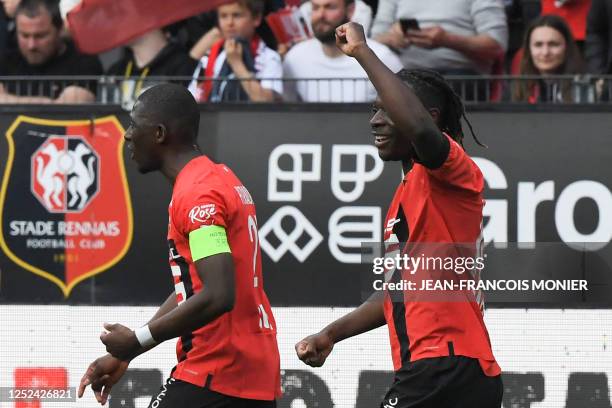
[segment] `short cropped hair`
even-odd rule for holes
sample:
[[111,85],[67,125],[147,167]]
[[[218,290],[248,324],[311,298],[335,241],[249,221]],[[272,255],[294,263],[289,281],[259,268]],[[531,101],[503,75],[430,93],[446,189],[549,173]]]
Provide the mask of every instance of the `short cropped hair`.
[[47,11],[51,18],[52,23],[57,29],[61,29],[64,26],[59,7],[59,0],[21,0],[16,9],[15,16],[16,18],[19,14],[23,14],[31,18],[36,17],[40,15],[41,8]]
[[263,16],[265,9],[265,0],[238,0],[237,2],[240,6],[245,8],[249,10],[253,17],[259,17]]

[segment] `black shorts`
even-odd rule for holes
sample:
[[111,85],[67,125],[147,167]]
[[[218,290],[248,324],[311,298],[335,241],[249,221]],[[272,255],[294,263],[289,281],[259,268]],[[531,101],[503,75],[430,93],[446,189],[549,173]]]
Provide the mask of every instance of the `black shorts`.
[[276,402],[259,400],[245,399],[224,395],[213,391],[207,388],[197,386],[193,384],[172,378],[169,378],[164,385],[160,388],[160,393],[156,396],[154,396],[149,404],[148,408],[255,408],[276,408]]
[[461,356],[448,356],[450,357],[430,358],[424,359],[409,363],[395,373],[394,381],[381,404],[381,408],[500,408],[502,403],[503,387],[501,376],[489,377],[483,373],[478,360]]

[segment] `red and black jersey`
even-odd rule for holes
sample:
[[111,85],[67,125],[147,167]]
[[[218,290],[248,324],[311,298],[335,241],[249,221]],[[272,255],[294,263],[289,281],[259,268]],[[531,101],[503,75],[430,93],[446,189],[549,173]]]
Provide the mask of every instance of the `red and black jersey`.
[[[389,250],[402,252],[419,251],[407,255],[420,256],[434,245],[446,244],[449,249],[455,244],[472,244],[472,248],[477,248],[481,240],[484,179],[480,170],[458,143],[446,136],[450,144],[448,156],[439,168],[432,170],[418,163],[405,175],[395,194],[385,221],[385,241]],[[487,330],[484,323],[482,311],[482,294],[466,290],[453,293],[453,298],[418,297],[418,292],[403,291],[399,300],[386,292],[384,309],[390,337],[394,367],[397,372],[405,363],[426,358],[448,356],[454,354],[478,359],[485,374],[489,376],[499,375],[501,371],[493,355]],[[433,278],[435,273],[430,270],[421,269],[416,276],[421,275],[420,280]],[[479,276],[459,275],[452,271],[453,279],[479,278]],[[392,279],[403,278],[407,271],[394,271]]]
[[276,337],[276,324],[266,295],[263,288],[261,257],[257,233],[258,229],[254,203],[248,191],[230,169],[224,165],[214,163],[204,155],[190,161],[181,171],[176,179],[169,208],[168,242],[170,249],[170,263],[179,307],[187,299],[203,289],[203,283],[199,277],[191,256],[188,237],[191,231],[206,225],[221,226],[225,228],[235,267],[235,302],[233,310],[224,314],[201,328],[180,338],[176,346],[178,362],[171,377],[200,386],[207,386],[212,390],[226,395],[249,399],[271,400],[280,395],[280,360]]

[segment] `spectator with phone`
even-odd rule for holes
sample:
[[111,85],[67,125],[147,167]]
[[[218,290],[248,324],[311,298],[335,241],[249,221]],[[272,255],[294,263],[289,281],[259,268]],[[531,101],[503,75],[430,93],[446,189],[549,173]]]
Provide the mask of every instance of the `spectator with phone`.
[[491,73],[492,65],[505,51],[508,38],[508,31],[504,6],[501,0],[440,0],[418,1],[380,0],[371,31],[374,39],[393,48],[399,52],[404,67],[408,69],[431,69],[445,75],[475,75]]
[[[312,5],[311,22],[314,38],[300,42],[291,48],[285,57],[283,64],[284,79],[295,79],[295,81],[286,81],[284,98],[288,100],[299,100],[307,102],[366,102],[373,101],[376,97],[376,92],[372,84],[368,81],[366,72],[354,59],[347,56],[336,47],[335,31],[337,27],[350,21],[353,16],[355,8],[355,0],[311,0]],[[368,44],[381,60],[394,72],[401,70],[402,64],[398,57],[386,46],[375,41],[368,39]]]

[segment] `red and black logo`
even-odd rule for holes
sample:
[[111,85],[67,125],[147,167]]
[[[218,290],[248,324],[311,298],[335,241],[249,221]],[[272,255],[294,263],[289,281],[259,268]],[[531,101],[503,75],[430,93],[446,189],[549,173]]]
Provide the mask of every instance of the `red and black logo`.
[[0,246],[10,259],[25,269],[50,280],[59,286],[66,297],[76,284],[115,265],[125,254],[131,242],[133,229],[131,204],[122,154],[124,130],[117,119],[113,116],[93,120],[59,121],[19,116],[6,133],[9,155],[0,193]]

